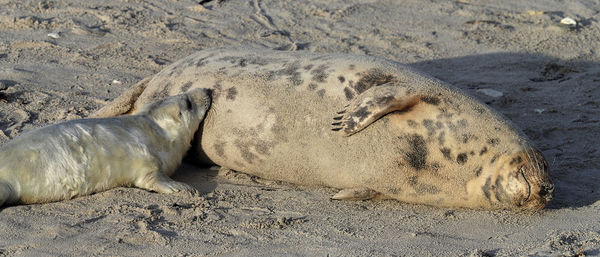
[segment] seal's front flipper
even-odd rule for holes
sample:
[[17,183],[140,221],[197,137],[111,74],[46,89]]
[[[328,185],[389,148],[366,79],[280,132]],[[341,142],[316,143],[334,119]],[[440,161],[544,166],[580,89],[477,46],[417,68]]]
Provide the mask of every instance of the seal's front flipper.
[[331,198],[331,199],[336,200],[366,200],[374,198],[380,195],[381,194],[373,190],[366,188],[351,188],[349,189],[344,189],[340,191]]
[[[135,186],[144,189],[161,193],[166,193],[166,194],[183,192],[193,195],[197,195],[198,193],[197,189],[189,185],[182,182],[175,181],[165,175],[161,173],[156,173],[155,178],[147,178],[139,181],[136,181]],[[147,176],[151,177],[152,175]]]
[[8,183],[1,180],[0,181],[0,206],[10,203],[16,200],[17,199],[13,199],[14,197],[14,191],[13,191],[11,186]]
[[407,110],[421,101],[426,101],[431,97],[426,97],[415,93],[413,87],[393,85],[389,83],[379,86],[372,87],[359,95],[350,102],[342,111],[338,112],[338,116],[333,119],[333,126],[332,130],[344,132],[347,137],[358,132],[388,113],[395,111]]

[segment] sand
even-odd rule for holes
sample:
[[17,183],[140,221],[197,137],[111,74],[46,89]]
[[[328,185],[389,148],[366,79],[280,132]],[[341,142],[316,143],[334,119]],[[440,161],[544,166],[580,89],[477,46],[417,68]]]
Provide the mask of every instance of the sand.
[[[70,119],[86,117],[139,80],[198,50],[216,46],[245,45],[278,49],[367,54],[403,62],[463,89],[506,115],[538,145],[551,165],[551,175],[556,185],[555,198],[546,209],[538,213],[521,213],[438,208],[406,204],[391,200],[369,201],[331,201],[334,189],[304,187],[247,176],[242,173],[217,171],[184,164],[174,178],[194,185],[203,193],[196,198],[157,194],[134,188],[121,188],[57,203],[0,208],[0,255],[17,256],[71,255],[182,256],[222,255],[227,256],[511,256],[517,255],[552,256],[600,255],[600,54],[600,2],[580,0],[495,1],[491,0],[426,1],[418,0],[394,1],[225,0],[203,1],[95,1],[16,1],[0,0],[0,142],[5,142],[27,130]],[[578,22],[575,27],[561,26],[560,20],[567,16]]]

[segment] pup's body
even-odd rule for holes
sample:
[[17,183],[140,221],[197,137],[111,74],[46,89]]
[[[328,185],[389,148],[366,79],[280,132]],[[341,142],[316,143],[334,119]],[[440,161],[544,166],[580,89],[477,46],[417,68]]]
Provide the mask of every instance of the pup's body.
[[181,191],[195,191],[192,187],[180,182],[173,181],[169,177],[175,170],[190,146],[190,142],[209,106],[210,100],[206,90],[197,89],[184,94],[166,98],[147,105],[136,115],[111,118],[74,120],[29,131],[2,146],[0,150],[0,204],[23,203],[40,203],[57,201],[101,191],[120,186],[133,186],[162,193],[169,193]]

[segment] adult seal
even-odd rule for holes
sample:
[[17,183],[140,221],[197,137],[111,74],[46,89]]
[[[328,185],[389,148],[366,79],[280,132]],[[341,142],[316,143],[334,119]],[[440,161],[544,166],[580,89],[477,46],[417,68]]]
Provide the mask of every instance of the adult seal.
[[162,98],[139,109],[136,115],[110,118],[73,120],[29,131],[3,145],[0,149],[0,205],[5,204],[23,203],[27,204],[57,201],[101,191],[120,186],[133,186],[162,193],[187,192],[194,192],[195,188],[167,177],[175,171],[189,147],[194,134],[209,107],[210,99],[207,90],[197,89],[181,95]]
[[462,207],[480,209],[539,209],[544,207],[552,197],[553,186],[550,180],[548,166],[543,156],[522,133],[498,113],[452,86],[422,74],[404,65],[377,57],[337,54],[323,54],[226,47],[201,51],[172,64],[157,74],[141,81],[98,112],[95,116],[111,116],[127,113],[137,113],[145,103],[197,88],[212,89],[213,103],[196,137],[195,146],[198,160],[269,179],[307,185],[326,186],[343,189],[333,199],[366,199],[378,196],[397,199],[404,202],[447,207]]

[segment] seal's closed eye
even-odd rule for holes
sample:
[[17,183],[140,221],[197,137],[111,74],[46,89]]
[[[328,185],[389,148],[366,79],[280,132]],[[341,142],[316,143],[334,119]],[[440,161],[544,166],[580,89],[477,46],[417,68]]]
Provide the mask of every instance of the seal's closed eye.
[[192,108],[192,104],[190,100],[189,101],[189,97],[187,97],[185,98],[186,104],[186,108],[187,110],[191,110]]

